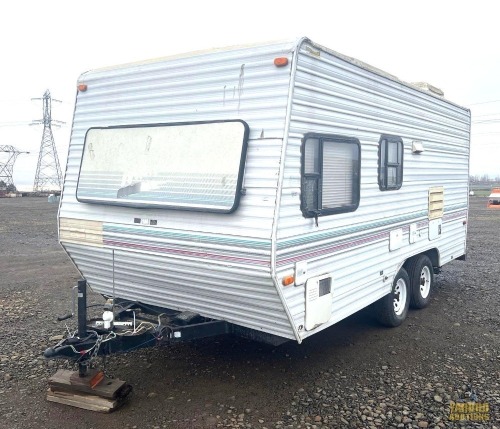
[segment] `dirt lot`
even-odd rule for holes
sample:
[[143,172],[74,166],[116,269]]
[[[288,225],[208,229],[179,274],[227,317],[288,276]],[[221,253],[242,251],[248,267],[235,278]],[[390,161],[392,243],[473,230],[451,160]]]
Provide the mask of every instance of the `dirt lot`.
[[[470,427],[500,428],[500,211],[487,210],[485,198],[472,198],[469,224],[468,258],[466,262],[455,261],[445,266],[442,274],[436,277],[436,288],[430,308],[411,312],[403,326],[395,329],[382,328],[374,321],[369,310],[364,310],[299,345],[291,342],[276,348],[233,337],[223,337],[167,347],[137,351],[108,358],[106,369],[109,373],[130,383],[134,389],[125,406],[113,414],[101,414],[47,402],[45,398],[48,377],[59,368],[71,368],[69,361],[44,361],[42,350],[55,343],[49,337],[65,332],[64,323],[55,322],[56,315],[66,314],[71,304],[70,290],[80,276],[57,243],[56,222],[57,207],[44,198],[0,199],[0,428],[18,429],[37,428],[211,428],[218,427],[269,428],[301,427],[324,428],[393,427],[397,428]],[[450,402],[470,397],[489,404],[489,422],[449,421]]]

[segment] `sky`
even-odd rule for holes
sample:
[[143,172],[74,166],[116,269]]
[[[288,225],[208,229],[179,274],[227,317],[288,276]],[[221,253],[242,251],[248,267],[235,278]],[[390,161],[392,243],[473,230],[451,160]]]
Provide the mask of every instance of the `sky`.
[[77,81],[80,74],[91,69],[197,50],[234,45],[297,38],[305,35],[317,43],[375,66],[407,82],[426,81],[443,90],[447,99],[471,109],[472,121],[470,174],[500,176],[500,56],[498,22],[498,2],[494,0],[459,1],[437,0],[404,1],[378,0],[307,1],[257,0],[246,2],[219,0],[185,0],[176,2],[164,0],[89,0],[82,2],[53,0],[39,1],[17,0],[13,2],[1,2],[0,10],[0,145],[11,145],[30,154],[20,154],[14,166],[13,181],[19,189],[30,190],[33,185],[43,127],[28,124],[42,117],[42,103],[31,98],[41,98],[48,88],[53,98],[62,101],[53,103],[52,118],[66,122],[62,127],[53,129],[59,159],[64,172],[70,136]]

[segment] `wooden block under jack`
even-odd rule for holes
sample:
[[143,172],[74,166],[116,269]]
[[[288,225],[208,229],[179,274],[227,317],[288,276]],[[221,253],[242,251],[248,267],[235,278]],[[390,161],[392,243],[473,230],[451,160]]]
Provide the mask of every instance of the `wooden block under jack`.
[[73,392],[58,390],[53,391],[48,388],[47,397],[48,401],[59,403],[76,407],[93,411],[108,413],[116,409],[120,405],[117,400],[108,399],[97,396],[96,395],[86,394],[82,392]]
[[66,370],[59,370],[48,379],[49,389],[47,395],[47,400],[90,410],[102,412],[110,412],[121,406],[132,389],[132,387],[121,380],[109,378],[95,370],[89,371],[89,374],[84,377],[79,377],[78,372]]

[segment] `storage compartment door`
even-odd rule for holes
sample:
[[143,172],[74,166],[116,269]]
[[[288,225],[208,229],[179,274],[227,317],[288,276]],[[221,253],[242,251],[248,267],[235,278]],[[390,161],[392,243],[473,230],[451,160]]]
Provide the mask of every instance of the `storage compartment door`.
[[320,276],[311,278],[307,280],[305,287],[306,300],[305,307],[305,330],[311,330],[327,321],[331,318],[333,296],[332,283],[333,283],[331,274],[327,274]]

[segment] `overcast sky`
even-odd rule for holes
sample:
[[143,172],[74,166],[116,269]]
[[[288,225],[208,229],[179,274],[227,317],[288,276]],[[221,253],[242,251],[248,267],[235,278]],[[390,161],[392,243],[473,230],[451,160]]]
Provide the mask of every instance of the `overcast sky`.
[[43,126],[29,126],[30,121],[42,118],[42,104],[30,99],[42,96],[48,88],[53,97],[63,102],[53,104],[52,118],[67,122],[65,126],[54,131],[60,162],[65,167],[78,76],[89,69],[208,48],[307,36],[315,42],[378,67],[406,81],[426,81],[442,89],[447,99],[470,108],[472,112],[471,174],[500,175],[500,89],[499,6],[497,1],[396,1],[380,0],[306,1],[256,0],[249,2],[214,0],[197,1],[117,0],[89,0],[82,2],[52,0],[40,1],[17,0],[13,2],[2,2],[0,6],[0,84],[0,145],[12,145],[31,154],[20,155],[14,167],[14,183],[22,189],[33,185]]

